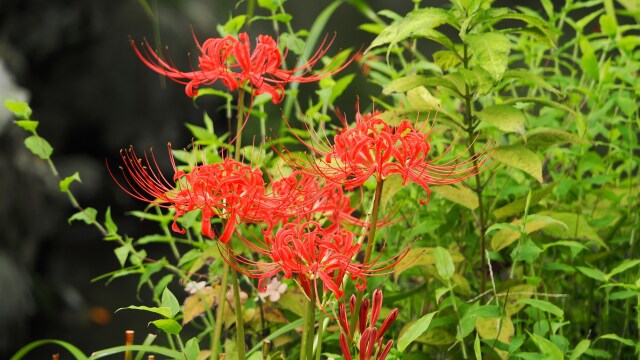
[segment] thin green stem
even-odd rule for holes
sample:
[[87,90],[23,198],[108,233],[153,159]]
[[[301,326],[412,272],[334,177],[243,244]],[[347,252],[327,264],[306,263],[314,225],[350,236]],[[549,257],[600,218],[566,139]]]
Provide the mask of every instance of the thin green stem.
[[314,340],[315,320],[315,304],[316,300],[314,288],[310,292],[310,297],[307,305],[306,314],[307,318],[306,325],[307,327],[305,344],[306,350],[306,360],[314,360],[313,347]]
[[234,302],[236,322],[236,329],[237,345],[238,359],[246,359],[245,350],[244,330],[243,321],[243,310],[241,301],[240,297],[239,284],[237,273],[234,269],[231,271],[233,290],[234,298]]
[[234,157],[236,161],[239,161],[240,156],[240,152],[242,144],[242,134],[244,119],[244,99],[245,91],[241,86],[238,90],[237,120],[236,134],[235,145],[235,150]]
[[226,289],[228,281],[229,265],[225,262],[223,262],[223,269],[222,273],[218,305],[215,322],[214,333],[213,335],[214,341],[212,345],[212,355],[217,354],[220,346],[221,334],[223,322],[224,313],[226,301]]
[[[380,204],[384,180],[382,179],[377,181],[374,197],[370,228],[368,233],[364,259],[363,264],[367,264],[370,260],[371,254],[375,240],[375,236],[380,208]],[[357,320],[364,294],[364,290],[356,293],[356,303],[349,322],[349,326],[350,334],[354,335]]]

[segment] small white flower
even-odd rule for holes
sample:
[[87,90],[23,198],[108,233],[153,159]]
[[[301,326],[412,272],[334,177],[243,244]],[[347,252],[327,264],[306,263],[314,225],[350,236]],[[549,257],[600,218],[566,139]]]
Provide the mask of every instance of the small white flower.
[[185,291],[192,295],[203,289],[207,284],[206,281],[202,281],[198,282],[190,281],[185,287]]
[[259,292],[258,295],[261,301],[264,301],[267,296],[270,302],[276,302],[280,299],[281,295],[285,293],[287,289],[288,285],[279,281],[275,276],[266,287],[265,292]]

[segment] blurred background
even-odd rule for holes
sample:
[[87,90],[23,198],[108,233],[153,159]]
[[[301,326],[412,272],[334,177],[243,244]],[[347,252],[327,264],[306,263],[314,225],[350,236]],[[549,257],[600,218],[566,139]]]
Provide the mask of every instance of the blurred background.
[[[220,103],[208,99],[195,104],[185,95],[183,85],[161,81],[159,76],[144,66],[131,49],[129,39],[154,41],[154,23],[137,0],[86,1],[71,0],[1,0],[0,5],[0,98],[14,98],[28,101],[40,125],[37,132],[54,146],[53,160],[63,178],[79,171],[82,182],[71,186],[81,205],[96,208],[101,218],[110,205],[113,217],[123,233],[137,238],[157,229],[145,229],[146,224],[126,215],[126,211],[143,209],[145,204],[135,201],[120,190],[109,176],[106,160],[115,168],[119,163],[119,150],[133,144],[140,152],[153,147],[161,162],[165,160],[167,141],[177,149],[189,145],[192,137],[183,123],[202,125],[203,111],[209,112],[219,130],[226,131],[226,117],[217,115]],[[125,330],[134,329],[140,342],[149,330],[146,324],[154,318],[137,311],[114,312],[119,308],[142,303],[149,295],[141,292],[142,301],[136,297],[137,277],[115,279],[112,283],[91,280],[121,267],[113,253],[114,244],[102,240],[96,229],[79,222],[67,223],[67,218],[75,212],[65,194],[58,192],[58,185],[46,163],[32,155],[22,144],[28,133],[10,123],[14,119],[4,107],[0,107],[0,323],[0,359],[7,359],[30,341],[48,338],[70,341],[86,353],[123,344]],[[246,2],[236,6],[235,1],[189,0],[179,1],[157,0],[157,16],[162,44],[170,49],[171,57],[180,68],[189,69],[188,53],[196,54],[192,31],[202,40],[217,35],[215,26],[246,12]],[[337,35],[329,53],[333,55],[345,48],[359,49],[374,37],[356,27],[367,20],[345,1],[326,26],[326,33]],[[284,7],[293,15],[292,27],[296,30],[309,27],[329,1],[288,1]],[[366,94],[364,77],[360,74],[342,98],[344,110],[352,111],[358,94]],[[50,346],[32,353],[27,358],[47,358],[63,349]],[[269,21],[252,24],[251,32],[275,35]],[[412,1],[386,1],[399,13],[405,13],[413,7]],[[274,113],[272,126],[279,126],[281,114]],[[371,1],[372,8],[381,9],[383,1]]]

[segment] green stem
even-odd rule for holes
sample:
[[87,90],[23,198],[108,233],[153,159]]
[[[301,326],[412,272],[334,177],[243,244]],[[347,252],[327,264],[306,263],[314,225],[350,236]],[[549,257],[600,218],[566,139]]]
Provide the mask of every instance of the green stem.
[[236,329],[237,345],[238,359],[246,359],[245,352],[244,327],[243,324],[243,310],[240,297],[239,284],[237,273],[234,269],[231,271],[233,290],[234,298],[234,302],[236,322]]
[[245,91],[241,86],[238,90],[237,120],[236,135],[235,144],[235,148],[234,159],[239,162],[242,139],[242,133],[244,118],[244,99]]
[[[384,181],[385,180],[381,179],[377,181],[373,203],[373,207],[370,226],[368,235],[363,264],[367,264],[370,259],[373,246],[375,242],[375,234],[376,232],[382,192]],[[356,293],[356,303],[349,322],[349,330],[352,337],[354,336],[355,328],[365,290]]]
[[[476,194],[478,201],[478,219],[480,230],[481,273],[481,281],[480,294],[484,293],[486,290],[486,261],[485,257],[486,241],[485,235],[486,229],[485,213],[482,194],[483,190],[481,178],[479,172],[476,172],[475,179],[476,185],[474,191]],[[475,142],[474,140],[476,135],[473,123],[472,103],[471,102],[472,96],[468,84],[465,84],[465,92],[464,96],[465,104],[465,120],[467,128],[467,132],[471,143],[469,147],[470,155],[473,160],[474,167],[477,168],[478,164],[476,157],[475,146]],[[469,63],[468,46],[465,44],[463,49],[464,53],[464,65],[465,69],[469,69]]]
[[223,262],[223,268],[219,296],[219,302],[216,314],[215,324],[213,337],[214,341],[212,345],[212,357],[217,355],[220,344],[224,313],[226,301],[226,289],[228,281],[229,266],[227,262]]
[[315,301],[316,301],[314,289],[311,289],[310,299],[307,304],[306,314],[307,318],[306,323],[307,328],[306,335],[305,345],[306,349],[305,353],[308,360],[313,360],[314,357],[313,354],[314,332],[315,328]]

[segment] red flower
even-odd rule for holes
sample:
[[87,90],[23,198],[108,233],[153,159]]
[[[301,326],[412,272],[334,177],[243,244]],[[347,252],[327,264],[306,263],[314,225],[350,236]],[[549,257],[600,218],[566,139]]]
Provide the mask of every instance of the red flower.
[[240,33],[237,38],[232,36],[227,36],[223,38],[209,38],[201,44],[196,39],[196,43],[200,53],[198,57],[198,69],[187,72],[180,71],[169,61],[157,54],[146,41],[143,45],[143,50],[139,50],[132,39],[131,44],[136,54],[148,67],[178,83],[186,85],[185,92],[190,97],[197,95],[197,88],[203,85],[211,85],[219,80],[231,91],[245,85],[252,87],[254,96],[265,93],[271,94],[273,103],[278,103],[282,101],[284,94],[284,86],[289,83],[294,82],[304,83],[317,81],[336,73],[348,65],[353,59],[346,62],[340,66],[331,65],[326,67],[317,74],[310,74],[311,68],[325,55],[332,41],[327,44],[324,40],[316,52],[304,65],[289,70],[281,69],[287,53],[282,54],[278,48],[276,41],[269,35],[259,35],[254,50],[251,50],[249,36],[245,33]]
[[267,248],[263,251],[269,258],[269,262],[255,261],[240,256],[236,256],[240,264],[248,264],[249,268],[239,269],[249,276],[259,279],[259,290],[264,291],[264,283],[280,272],[284,273],[285,278],[295,278],[309,295],[311,291],[317,291],[318,280],[322,281],[324,289],[331,291],[339,298],[343,295],[342,282],[344,276],[348,276],[353,280],[360,280],[356,285],[362,291],[366,286],[366,280],[365,276],[369,271],[369,266],[352,262],[353,257],[359,252],[361,245],[355,241],[353,232],[343,229],[326,230],[318,222],[309,221],[300,223],[288,223],[278,230],[274,236],[270,236],[265,240]]
[[[371,304],[368,299],[363,300],[360,309],[357,329],[361,335],[359,347],[360,360],[371,360],[373,355],[375,360],[384,360],[390,351],[393,344],[393,340],[389,340],[383,347],[383,336],[386,331],[398,316],[398,308],[392,310],[379,328],[376,325],[382,307],[383,297],[382,290],[376,289],[373,294]],[[340,345],[346,360],[352,360],[348,343],[347,336],[351,336],[349,328],[349,319],[346,309],[346,305],[343,303],[339,305],[339,312],[338,319],[343,331],[340,335]],[[356,298],[353,294],[350,300],[350,309],[352,313],[355,306]],[[368,312],[371,305],[371,313]]]
[[402,120],[398,126],[392,126],[378,116],[378,113],[361,115],[358,111],[354,128],[347,128],[344,118],[345,128],[334,137],[334,145],[328,145],[324,150],[304,143],[321,157],[313,166],[313,170],[328,181],[344,185],[346,189],[352,189],[360,186],[372,176],[379,181],[393,174],[401,174],[404,185],[409,181],[415,182],[429,192],[429,185],[443,185],[455,183],[477,174],[481,167],[489,158],[486,152],[481,152],[461,161],[461,155],[443,164],[434,164],[438,159],[430,159],[430,149],[429,134],[419,131],[407,120]]
[[248,223],[261,222],[269,216],[269,203],[264,197],[264,184],[261,171],[228,158],[217,164],[203,164],[192,167],[188,173],[176,168],[173,156],[169,156],[174,169],[174,184],[170,183],[162,174],[153,155],[149,158],[145,152],[144,161],[136,156],[135,151],[131,148],[121,152],[124,165],[122,169],[126,182],[126,187],[116,180],[119,186],[130,195],[137,199],[157,205],[175,209],[175,214],[172,229],[177,232],[184,233],[177,223],[178,218],[190,211],[200,210],[202,214],[201,228],[203,235],[212,238],[216,237],[210,222],[211,218],[216,216],[225,219],[226,223],[219,240],[224,243],[228,242],[238,222]]

